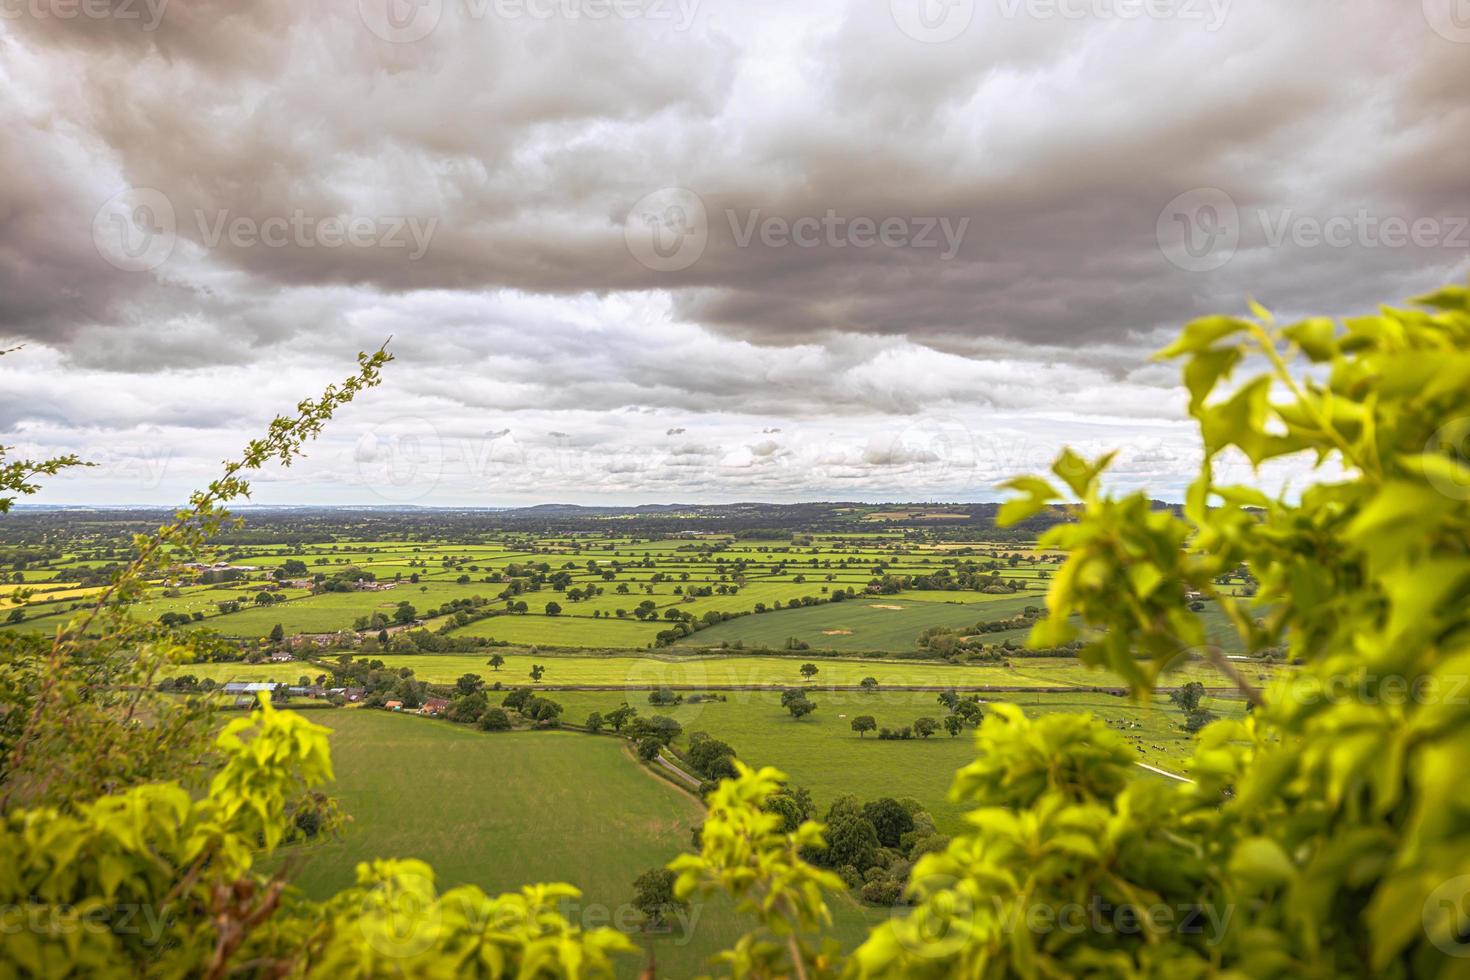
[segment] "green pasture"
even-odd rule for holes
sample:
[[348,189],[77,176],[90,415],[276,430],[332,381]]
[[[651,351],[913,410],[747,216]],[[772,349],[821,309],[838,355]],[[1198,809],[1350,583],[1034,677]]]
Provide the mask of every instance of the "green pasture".
[[[875,677],[881,686],[1038,687],[1070,687],[1118,686],[1117,676],[1088,667],[1074,658],[1014,658],[1009,664],[952,664],[946,662],[881,658],[865,659],[797,656],[707,655],[583,655],[496,649],[473,655],[451,654],[380,655],[388,669],[409,667],[418,679],[447,685],[466,673],[478,674],[489,683],[500,682],[507,687],[531,685],[528,674],[533,663],[547,668],[540,686],[605,685],[629,688],[640,701],[648,688],[666,685],[728,687],[745,685],[806,686],[818,691],[832,685],[857,685],[864,677]],[[316,676],[320,669],[305,661],[281,664],[205,663],[182,665],[174,671],[217,680],[269,680],[293,684],[300,675]],[[1176,686],[1195,679],[1210,687],[1230,687],[1230,682],[1206,661],[1190,660],[1165,676],[1162,686]],[[1247,677],[1262,681],[1269,676],[1263,664],[1243,664]],[[809,660],[819,668],[814,680],[806,683],[798,668]],[[506,658],[498,672],[486,663],[493,653]]]
[[[660,977],[689,977],[707,969],[708,956],[734,942],[743,929],[727,900],[700,904],[691,931],[652,937],[638,933],[631,907],[634,877],[663,864],[690,846],[692,828],[704,820],[700,803],[636,763],[623,740],[569,732],[486,733],[440,721],[365,709],[343,709],[309,716],[330,727],[336,782],[327,788],[353,819],[340,840],[296,849],[287,859],[305,861],[295,880],[308,894],[322,898],[352,883],[358,862],[390,857],[423,859],[434,868],[440,888],[471,882],[493,893],[516,889],[526,882],[574,882],[584,894],[566,913],[589,925],[626,924],[639,945],[654,944]],[[871,916],[841,897],[833,902],[839,937],[854,942]],[[646,961],[631,956],[622,963],[621,974],[635,977]]]
[[[886,796],[911,796],[923,803],[946,833],[959,831],[965,807],[949,801],[948,793],[956,771],[976,757],[972,728],[952,738],[942,730],[928,739],[882,741],[873,732],[862,738],[851,730],[851,720],[858,715],[872,715],[880,727],[902,728],[923,715],[940,720],[946,711],[933,692],[881,691],[873,693],[833,691],[811,693],[818,710],[796,721],[780,706],[779,695],[771,692],[725,691],[726,700],[655,708],[643,697],[614,693],[558,692],[547,695],[564,706],[566,719],[579,724],[594,710],[605,714],[625,701],[647,716],[662,714],[678,720],[686,734],[700,730],[729,743],[746,764],[778,766],[796,783],[807,787],[823,809],[837,796],[850,793],[864,799]],[[1030,713],[1087,711],[1117,727],[1138,752],[1141,761],[1175,773],[1186,773],[1193,739],[1179,727],[1183,715],[1164,700],[1142,706],[1125,698],[1087,692],[1071,694],[1023,693],[997,695],[992,699],[1021,705]],[[1210,698],[1205,705],[1222,716],[1239,716],[1243,702]],[[1140,778],[1162,778],[1139,769]]]
[[856,599],[742,617],[709,627],[678,641],[676,646],[687,647],[740,646],[751,648],[781,649],[791,637],[807,644],[811,649],[846,651],[889,650],[916,650],[919,633],[932,626],[964,628],[983,620],[1005,619],[1020,613],[1027,606],[1043,606],[1041,594],[1022,593],[1002,596],[988,596],[987,602],[954,602],[916,601],[900,596],[864,596]]

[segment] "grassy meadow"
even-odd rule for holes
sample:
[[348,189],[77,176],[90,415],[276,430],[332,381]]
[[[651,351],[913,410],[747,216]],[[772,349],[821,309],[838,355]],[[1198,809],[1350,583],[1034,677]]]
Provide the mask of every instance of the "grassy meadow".
[[[874,676],[881,686],[1114,687],[1120,683],[1115,675],[1084,665],[1073,657],[1015,657],[1007,663],[949,664],[941,661],[745,655],[592,655],[487,651],[486,654],[382,655],[387,668],[410,668],[418,679],[447,685],[466,673],[479,674],[488,683],[500,682],[504,687],[532,686],[529,673],[533,663],[546,668],[539,686],[550,689],[581,684],[623,688],[638,693],[663,684],[702,688],[766,685],[767,686],[856,686],[862,679]],[[322,669],[308,662],[245,664],[245,663],[194,663],[177,668],[176,672],[217,681],[273,681],[292,684],[303,675],[314,678]],[[1189,660],[1165,676],[1165,687],[1197,680],[1209,687],[1227,686],[1229,682],[1206,660]],[[818,674],[808,683],[799,668],[809,661],[818,667]],[[1264,679],[1270,675],[1262,665],[1249,664],[1249,676]],[[488,655],[493,652],[506,658],[498,671],[487,665]]]
[[[678,720],[686,733],[705,732],[730,744],[746,764],[778,766],[797,784],[807,787],[823,809],[839,795],[852,794],[865,800],[885,796],[912,796],[933,813],[942,831],[952,834],[960,829],[964,808],[949,801],[948,794],[955,772],[975,758],[972,728],[952,737],[941,730],[929,739],[882,741],[871,732],[862,738],[851,730],[851,720],[858,715],[872,715],[880,727],[900,728],[925,715],[938,720],[946,713],[933,692],[881,691],[875,692],[812,692],[819,709],[797,721],[781,707],[778,693],[767,692],[727,692],[727,700],[655,708],[644,699],[595,692],[558,692],[547,695],[564,706],[566,720],[580,724],[593,710],[605,713],[627,700],[642,716],[665,715]],[[1193,740],[1180,726],[1183,715],[1164,700],[1143,706],[1121,697],[1080,691],[1074,694],[1016,693],[993,698],[1022,706],[1028,713],[1089,712],[1118,729],[1138,753],[1140,761],[1176,773],[1186,773]],[[1232,717],[1244,712],[1242,701],[1206,697],[1205,704],[1218,715]]]
[[[571,732],[486,733],[430,719],[351,707],[309,716],[330,728],[336,782],[328,788],[352,818],[340,840],[290,849],[285,859],[302,864],[295,880],[309,894],[322,898],[353,882],[356,863],[376,858],[418,858],[432,864],[441,888],[472,882],[493,893],[516,889],[526,882],[575,881],[584,895],[568,912],[590,925],[628,925],[637,943],[655,948],[659,977],[689,977],[707,968],[707,956],[733,942],[741,932],[729,901],[700,906],[687,934],[677,926],[667,935],[643,935],[636,930],[632,882],[643,871],[660,866],[691,845],[691,829],[703,821],[703,808],[693,797],[636,763],[623,740]],[[873,915],[847,900],[834,902],[840,935],[852,942]],[[633,977],[645,963],[629,957],[620,972]]]

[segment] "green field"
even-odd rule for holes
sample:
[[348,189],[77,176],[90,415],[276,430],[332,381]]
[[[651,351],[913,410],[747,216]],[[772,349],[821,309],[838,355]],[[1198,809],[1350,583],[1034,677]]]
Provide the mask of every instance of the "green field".
[[[621,740],[569,732],[487,734],[445,722],[364,709],[343,709],[309,716],[331,727],[336,782],[329,789],[353,819],[340,841],[288,851],[288,860],[305,860],[295,881],[309,894],[322,898],[353,882],[356,863],[374,858],[420,858],[432,864],[441,888],[472,882],[495,894],[534,881],[573,881],[583,890],[580,906],[566,911],[592,925],[609,924],[618,916],[631,923],[632,880],[641,872],[663,864],[690,845],[690,829],[703,821],[703,808],[695,799],[637,764]],[[706,968],[706,957],[734,941],[741,931],[728,901],[700,905],[688,936],[677,930],[655,940],[660,977],[688,977]],[[871,915],[848,901],[833,902],[840,935],[853,941]],[[635,976],[643,961],[632,957],[623,964],[623,975]],[[644,945],[653,937],[634,934],[634,941]]]
[[455,631],[455,635],[481,636],[521,645],[546,645],[610,649],[644,647],[651,644],[662,625],[637,621],[562,615],[553,616],[531,615],[498,616],[476,622]]
[[[507,687],[530,685],[529,672],[533,662],[547,668],[540,686],[552,688],[565,685],[606,685],[638,691],[661,685],[724,687],[756,685],[802,685],[801,664],[810,661],[818,666],[814,686],[857,685],[864,677],[875,677],[881,685],[999,687],[1074,687],[1118,686],[1116,675],[1087,667],[1075,658],[1017,657],[1008,663],[956,664],[923,660],[797,656],[711,655],[584,655],[499,651],[506,661],[498,672],[487,665],[487,655],[386,655],[380,658],[388,668],[410,668],[419,680],[449,684],[465,673],[476,673],[490,683],[498,681]],[[203,663],[181,666],[174,671],[217,680],[248,680],[293,683],[302,675],[315,677],[322,669],[301,661],[284,664]],[[1208,687],[1228,686],[1228,681],[1208,662],[1192,659],[1164,677],[1164,687],[1198,679]],[[1246,675],[1260,679],[1270,676],[1262,665],[1250,663]]]
[[[259,641],[279,625],[287,636],[348,631],[359,618],[391,613],[406,600],[435,631],[450,620],[426,615],[452,600],[478,597],[488,603],[481,612],[502,611],[508,602],[525,602],[526,614],[486,618],[451,629],[451,635],[493,639],[514,645],[577,649],[647,649],[682,616],[704,627],[682,641],[682,646],[780,647],[793,636],[813,648],[847,652],[913,650],[920,632],[930,626],[964,627],[982,619],[1004,618],[1041,601],[1053,561],[1015,546],[968,545],[962,555],[949,543],[915,543],[889,531],[814,536],[810,543],[746,540],[718,536],[639,540],[614,534],[499,536],[500,540],[474,542],[353,540],[297,546],[263,544],[221,552],[240,578],[215,585],[189,569],[156,584],[133,608],[138,618],[155,619],[170,613],[201,617],[200,625],[232,638]],[[43,572],[33,568],[22,573],[34,592],[20,604],[0,596],[0,614],[20,609],[22,622],[0,621],[0,630],[49,631],[65,621],[70,606],[86,596],[72,587],[83,571],[103,563],[85,553],[53,559]],[[273,592],[286,601],[256,604],[259,591],[274,584],[270,573],[291,559],[303,563],[308,579],[358,569],[394,586],[384,590],[327,591],[288,587]],[[891,577],[908,582],[956,574],[962,563],[983,564],[989,574],[1023,589],[1019,593],[995,594],[968,587],[867,594],[870,584]],[[858,594],[846,602],[829,602],[833,594],[850,590]],[[654,616],[639,620],[634,610],[651,602]],[[222,602],[240,602],[238,612],[220,612]],[[551,601],[561,606],[560,616],[544,614]]]
[[[941,731],[928,740],[883,741],[870,734],[861,738],[850,729],[852,717],[872,714],[880,727],[903,727],[922,715],[940,719],[945,711],[934,693],[889,691],[873,692],[813,692],[819,710],[796,721],[780,706],[779,695],[768,692],[728,692],[728,700],[662,708],[649,705],[645,699],[594,692],[560,692],[548,695],[564,706],[566,719],[580,724],[592,710],[605,713],[625,700],[645,716],[663,714],[678,720],[686,734],[700,730],[729,743],[748,765],[777,765],[797,784],[808,787],[823,809],[838,795],[849,793],[868,800],[882,796],[913,796],[933,813],[941,829],[951,834],[960,830],[963,809],[947,800],[954,773],[974,759],[973,731],[969,729],[954,738]],[[1179,727],[1183,715],[1165,702],[1146,706],[1112,695],[1079,692],[1075,694],[1016,693],[993,698],[1021,705],[1029,712],[1087,711],[1119,728],[1136,748],[1142,761],[1172,772],[1185,773],[1193,739]],[[1206,706],[1221,716],[1240,716],[1243,702],[1206,698]]]
[[984,600],[962,602],[933,600],[914,601],[910,596],[869,596],[850,601],[743,617],[719,624],[682,639],[675,645],[687,647],[734,646],[779,649],[792,637],[813,648],[851,652],[873,650],[899,651],[916,649],[919,633],[931,626],[964,628],[982,620],[1003,620],[1018,614],[1027,606],[1042,606],[1044,597],[1037,592],[1016,595],[980,597]]

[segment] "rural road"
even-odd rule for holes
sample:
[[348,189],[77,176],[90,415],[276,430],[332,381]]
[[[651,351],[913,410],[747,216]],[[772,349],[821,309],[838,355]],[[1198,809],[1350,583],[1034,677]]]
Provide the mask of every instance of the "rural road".
[[1194,781],[1186,777],[1157,767],[1143,762],[1136,761],[1135,765],[1159,775],[1179,781],[1189,783]]
[[656,757],[661,767],[673,774],[696,789],[701,785],[701,781],[669,761],[661,754]]

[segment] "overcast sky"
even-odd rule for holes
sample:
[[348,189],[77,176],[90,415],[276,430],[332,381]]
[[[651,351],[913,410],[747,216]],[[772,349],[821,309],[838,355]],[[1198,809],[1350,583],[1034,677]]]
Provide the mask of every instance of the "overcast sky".
[[1453,0],[667,0],[0,0],[0,339],[24,348],[0,359],[0,440],[18,454],[82,453],[98,467],[51,481],[38,503],[177,503],[275,414],[352,370],[355,353],[393,338],[385,383],[342,413],[306,460],[257,480],[256,503],[487,505],[821,499],[992,500],[1000,477],[1042,467],[1062,444],[1122,450],[1116,481],[1176,500],[1196,461],[1175,368],[1147,361],[1171,329],[1201,312],[1242,312],[1248,294],[1283,314],[1351,314],[1464,277],[1470,264],[1470,7]]

